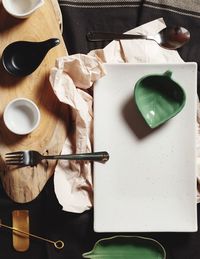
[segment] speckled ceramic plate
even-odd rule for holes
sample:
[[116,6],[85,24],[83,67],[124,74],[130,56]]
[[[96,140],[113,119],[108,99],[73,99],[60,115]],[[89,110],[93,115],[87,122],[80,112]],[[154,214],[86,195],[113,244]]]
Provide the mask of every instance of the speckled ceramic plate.
[[[109,152],[110,158],[106,164],[94,163],[94,229],[98,232],[140,232],[169,231],[183,232],[197,231],[196,205],[196,111],[197,67],[195,63],[185,63],[183,64],[127,64],[105,65],[107,75],[99,80],[94,87],[94,150],[105,150]],[[178,114],[159,127],[152,129],[147,125],[139,112],[133,99],[133,93],[136,82],[145,75],[152,74],[163,74],[168,70],[173,71],[173,79],[180,84],[186,95],[187,99],[184,107]]]

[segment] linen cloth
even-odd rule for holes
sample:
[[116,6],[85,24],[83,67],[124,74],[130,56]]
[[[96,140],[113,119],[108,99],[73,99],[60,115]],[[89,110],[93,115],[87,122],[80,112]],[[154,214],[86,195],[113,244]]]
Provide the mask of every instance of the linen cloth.
[[[169,50],[162,48],[154,41],[142,40],[125,40],[123,41],[114,41],[109,44],[103,49],[95,50],[86,55],[77,54],[65,57],[62,57],[57,60],[57,65],[51,72],[50,80],[54,91],[60,101],[69,105],[72,109],[72,119],[75,123],[75,127],[73,140],[67,139],[63,148],[62,153],[83,153],[92,151],[92,124],[93,120],[92,107],[92,96],[80,89],[87,89],[91,87],[93,83],[101,77],[107,72],[103,70],[103,66],[101,62],[110,63],[149,63],[153,64],[160,63],[184,63],[177,51],[173,50]],[[72,161],[59,162],[55,170],[54,179],[55,192],[59,202],[65,211],[75,212],[79,213],[92,208],[93,187],[92,178],[92,172],[90,163],[79,163]],[[167,26],[161,18],[140,26],[128,32],[135,34],[154,35]]]

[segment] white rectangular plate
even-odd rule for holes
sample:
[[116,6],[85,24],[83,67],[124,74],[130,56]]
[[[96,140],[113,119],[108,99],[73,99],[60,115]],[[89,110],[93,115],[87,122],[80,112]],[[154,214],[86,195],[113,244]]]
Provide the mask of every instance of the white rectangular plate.
[[[107,150],[111,156],[106,164],[94,163],[94,231],[99,232],[163,232],[167,231],[186,232],[192,232],[197,230],[196,191],[196,136],[197,132],[196,125],[196,104],[197,68],[196,63],[186,63],[182,64],[157,64],[153,65],[147,64],[105,64],[107,75],[95,83],[94,90],[94,151]],[[152,130],[147,126],[138,111],[133,100],[133,92],[135,83],[142,77],[149,74],[162,74],[168,70],[172,70],[172,78],[184,88],[186,95],[186,103],[182,111],[159,128]]]

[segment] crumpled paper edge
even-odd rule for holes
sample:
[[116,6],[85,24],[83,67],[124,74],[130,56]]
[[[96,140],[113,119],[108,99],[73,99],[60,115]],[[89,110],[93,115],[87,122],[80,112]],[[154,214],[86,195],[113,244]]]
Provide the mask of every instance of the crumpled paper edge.
[[[60,101],[70,106],[71,108],[71,113],[72,123],[77,130],[74,130],[72,135],[67,138],[63,146],[61,154],[80,153],[88,153],[92,151],[93,125],[92,96],[88,93],[87,89],[91,87],[96,80],[105,75],[105,72],[103,68],[102,63],[98,58],[81,54],[77,54],[57,59],[56,66],[51,70],[50,81],[53,91]],[[55,192],[59,202],[63,206],[63,210],[73,212],[82,212],[91,208],[93,203],[93,199],[92,195],[93,191],[91,162],[63,161],[59,160],[54,172],[54,184]]]

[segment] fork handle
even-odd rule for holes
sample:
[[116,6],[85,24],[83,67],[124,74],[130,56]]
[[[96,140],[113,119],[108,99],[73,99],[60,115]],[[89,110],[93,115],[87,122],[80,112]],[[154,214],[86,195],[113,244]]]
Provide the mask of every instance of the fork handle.
[[42,157],[45,159],[53,159],[70,160],[74,160],[91,161],[105,162],[109,159],[109,155],[108,152],[104,151],[100,151],[102,152],[85,153],[77,154],[59,155],[47,155]]

